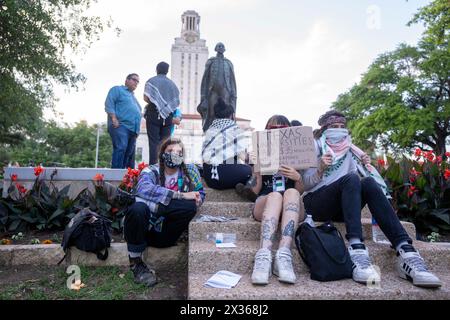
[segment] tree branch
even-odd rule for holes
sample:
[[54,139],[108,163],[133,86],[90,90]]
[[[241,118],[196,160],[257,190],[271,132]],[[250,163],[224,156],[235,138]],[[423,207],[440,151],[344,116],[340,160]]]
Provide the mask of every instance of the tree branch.
[[433,149],[435,149],[436,145],[437,144],[431,141],[429,136],[419,135],[416,140],[424,144],[429,146]]

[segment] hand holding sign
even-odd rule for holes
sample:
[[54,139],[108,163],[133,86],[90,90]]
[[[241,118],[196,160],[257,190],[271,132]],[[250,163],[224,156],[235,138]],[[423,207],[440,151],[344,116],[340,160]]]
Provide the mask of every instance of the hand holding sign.
[[292,180],[296,182],[301,180],[301,176],[298,171],[291,167],[285,165],[281,165],[283,166],[280,166],[279,173],[285,177]]

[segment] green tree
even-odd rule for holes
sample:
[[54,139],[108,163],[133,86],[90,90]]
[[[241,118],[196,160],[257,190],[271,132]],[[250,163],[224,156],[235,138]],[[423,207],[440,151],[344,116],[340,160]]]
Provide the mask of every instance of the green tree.
[[11,145],[38,131],[43,125],[42,121],[43,109],[48,108],[53,109],[55,100],[53,89],[54,84],[61,84],[71,88],[77,88],[84,80],[84,76],[76,71],[70,55],[85,52],[94,41],[99,39],[99,35],[106,27],[111,27],[111,21],[103,21],[100,17],[86,15],[86,11],[95,0],[0,0],[0,106],[1,110],[0,125],[0,144]]
[[[33,138],[27,138],[17,146],[10,148],[7,160],[15,162],[16,160],[21,166],[32,165],[42,163],[46,166],[61,165],[69,167],[94,167],[95,163],[97,129],[97,125],[89,126],[86,122],[82,121],[72,126],[65,124],[61,126],[53,122],[48,122],[44,128],[42,128],[40,135]],[[110,167],[112,151],[112,145],[110,137],[107,132],[106,125],[102,125],[99,143],[98,167]]]
[[332,107],[346,114],[350,120],[349,126],[357,143],[365,147],[378,146],[388,147],[397,151],[405,151],[411,148],[420,147],[434,150],[438,155],[443,155],[446,150],[446,143],[450,134],[450,52],[449,48],[450,28],[450,2],[446,0],[435,0],[428,5],[420,9],[408,25],[421,22],[425,25],[425,30],[416,47],[401,43],[394,51],[382,54],[373,62],[358,84],[354,85],[349,91],[339,96]]

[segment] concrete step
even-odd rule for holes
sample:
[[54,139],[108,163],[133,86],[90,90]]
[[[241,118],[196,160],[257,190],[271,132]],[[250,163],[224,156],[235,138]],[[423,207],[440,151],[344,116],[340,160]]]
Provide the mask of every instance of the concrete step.
[[[189,272],[206,272],[212,270],[226,270],[241,274],[252,272],[255,254],[260,247],[259,241],[236,241],[237,248],[216,248],[214,243],[203,241],[194,241],[189,244]],[[446,247],[422,242],[417,240],[414,245],[426,262],[430,270],[434,271],[448,271],[450,260],[450,245]],[[367,240],[366,245],[369,251],[373,264],[379,267],[382,274],[395,271],[396,255],[389,245],[379,244]],[[293,264],[297,275],[308,274],[308,268],[301,259],[294,242],[291,249],[293,256]],[[274,244],[273,255],[279,244]]]
[[254,205],[254,203],[250,202],[225,202],[205,201],[199,209],[198,214],[205,214],[215,216],[238,217],[240,218],[245,217],[251,217]]
[[[4,245],[0,246],[0,266],[25,265],[55,265],[65,256],[60,244],[50,244],[48,245]],[[72,246],[64,262],[67,265],[99,266],[129,265],[128,254],[126,243],[112,243],[109,249],[109,254],[107,260],[103,261],[99,260],[95,254],[81,251]],[[158,248],[148,247],[144,252],[143,259],[151,265],[164,265],[168,267],[175,264],[186,263],[188,246],[186,242],[180,242],[175,246],[162,249]]]
[[324,299],[347,300],[369,300],[376,299],[380,300],[433,299],[450,299],[450,275],[446,272],[437,273],[438,277],[443,281],[443,286],[438,289],[427,289],[416,287],[409,282],[398,277],[395,273],[391,272],[384,274],[379,288],[371,287],[357,283],[350,279],[328,282],[320,282],[311,280],[307,274],[300,274],[295,285],[284,284],[278,281],[276,276],[271,276],[269,285],[263,286],[256,286],[251,283],[251,273],[243,273],[241,279],[235,288],[229,289],[207,288],[203,285],[213,274],[222,269],[218,269],[203,273],[193,273],[190,269],[188,285],[188,299],[195,300],[208,300],[212,299],[231,300],[239,299],[242,300],[252,300],[256,299],[261,300],[308,300],[315,299],[320,300]]
[[[191,221],[189,228],[189,242],[200,240],[201,241],[206,240],[206,234],[216,232],[231,233],[235,233],[237,240],[244,241],[259,240],[260,238],[261,223],[251,218],[238,218],[240,219],[227,222],[201,222]],[[371,219],[364,218],[362,219],[363,233],[366,239],[372,239]],[[401,221],[402,224],[412,239],[416,239],[416,233],[414,224]],[[344,223],[335,223],[335,225],[344,237],[346,235]]]
[[[220,216],[225,216],[246,217],[251,216],[254,206],[254,202],[235,200],[231,197],[227,198],[230,200],[220,200],[215,196],[219,193],[227,194],[229,190],[220,191],[214,190],[213,192],[214,196],[210,197],[211,196],[207,193],[205,202],[200,208],[199,213]],[[362,218],[371,218],[371,214],[367,206],[362,209],[361,214]]]
[[250,201],[238,195],[234,189],[220,190],[216,190],[203,185],[204,186],[204,190],[206,194],[206,201],[225,202],[250,202]]
[[361,217],[364,218],[371,219],[372,217],[372,216],[368,207],[366,206],[362,208],[361,213]]

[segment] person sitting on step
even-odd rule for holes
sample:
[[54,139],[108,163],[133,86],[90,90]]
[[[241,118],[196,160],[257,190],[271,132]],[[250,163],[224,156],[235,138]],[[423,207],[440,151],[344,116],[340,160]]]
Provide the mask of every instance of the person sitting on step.
[[306,213],[311,214],[314,221],[344,221],[347,233],[346,237],[349,243],[348,249],[353,265],[353,280],[360,283],[376,283],[380,281],[380,276],[373,266],[367,249],[363,242],[361,215],[361,209],[367,204],[373,216],[397,253],[398,259],[396,268],[400,277],[412,281],[414,285],[426,287],[441,287],[441,281],[428,270],[424,260],[412,245],[412,241],[402,225],[388,199],[390,197],[383,179],[370,163],[370,157],[352,143],[351,137],[346,125],[347,121],[344,115],[337,111],[331,110],[320,117],[318,123],[321,128],[316,132],[315,141],[317,155],[319,164],[317,168],[311,168],[302,172],[305,191],[303,198]]
[[135,282],[144,284],[151,287],[157,282],[155,274],[142,260],[142,254],[147,246],[162,248],[174,246],[182,233],[188,228],[188,224],[195,215],[199,206],[203,203],[205,196],[199,172],[195,165],[185,164],[183,159],[184,149],[181,139],[169,138],[162,143],[159,152],[159,164],[153,165],[142,170],[136,188],[136,201],[127,210],[124,222],[124,237],[127,243],[130,263],[130,267],[134,275]]
[[202,150],[203,168],[203,176],[207,185],[211,188],[221,190],[234,188],[239,183],[246,183],[252,175],[252,168],[245,163],[248,148],[247,139],[244,132],[236,123],[234,119],[234,111],[232,107],[224,102],[220,97],[214,107],[215,118],[206,132]]
[[[279,243],[279,247],[275,255],[273,267],[273,273],[279,277],[279,281],[292,284],[296,282],[296,276],[293,269],[291,247],[295,231],[299,221],[304,221],[304,213],[300,208],[300,195],[303,191],[302,177],[298,171],[288,166],[281,166],[276,174],[272,175],[262,175],[259,173],[255,173],[256,179],[256,184],[253,190],[258,194],[253,211],[254,220],[261,221],[261,234],[260,247],[255,256],[253,271],[251,279],[253,284],[264,285],[269,283],[269,277],[272,270],[272,247],[281,217],[281,239]],[[281,115],[275,115],[268,120],[265,129],[268,130],[279,128],[289,127],[290,123],[287,118]]]

